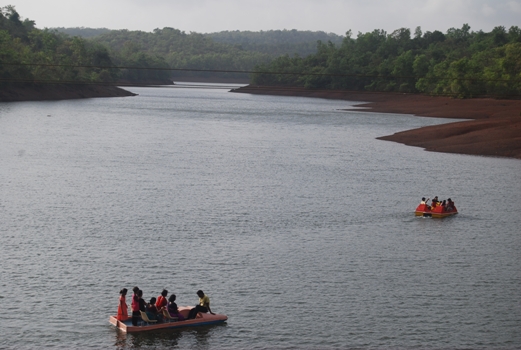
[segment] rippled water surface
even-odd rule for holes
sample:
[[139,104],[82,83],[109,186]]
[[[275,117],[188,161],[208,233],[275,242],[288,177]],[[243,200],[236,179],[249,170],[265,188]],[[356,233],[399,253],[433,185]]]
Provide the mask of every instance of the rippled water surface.
[[[521,162],[517,160],[433,153],[374,138],[407,129],[448,121],[399,115],[340,111],[355,102],[232,94],[225,90],[170,88],[133,88],[139,97],[0,104],[0,300],[3,307],[0,348],[191,348],[195,349],[244,348],[270,349],[403,348],[521,348],[521,218],[516,207],[521,193]],[[125,336],[108,324],[108,315],[116,313],[119,289],[137,285],[144,290],[144,298],[156,297],[164,287],[177,295],[179,305],[195,305],[199,288],[211,297],[213,310],[230,316],[225,325]],[[422,195],[454,199],[461,214],[442,220],[417,218],[412,214]]]

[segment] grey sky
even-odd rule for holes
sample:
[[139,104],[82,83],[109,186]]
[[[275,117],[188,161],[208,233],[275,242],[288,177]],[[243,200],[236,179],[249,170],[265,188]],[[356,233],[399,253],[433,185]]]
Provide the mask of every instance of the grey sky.
[[151,31],[155,28],[171,27],[188,32],[192,31],[203,33],[231,30],[250,30],[255,31],[277,29],[320,30],[343,35],[350,28],[355,36],[359,32],[367,32],[376,29],[383,29],[389,32],[402,27],[410,28],[413,32],[417,26],[421,26],[423,31],[439,30],[443,32],[452,27],[461,28],[462,24],[468,23],[474,31],[480,30],[489,31],[496,26],[504,26],[508,28],[513,25],[521,26],[521,0],[46,0],[45,0],[5,0],[4,6],[8,4],[14,5],[23,18],[35,20],[38,28],[51,27],[84,27]]

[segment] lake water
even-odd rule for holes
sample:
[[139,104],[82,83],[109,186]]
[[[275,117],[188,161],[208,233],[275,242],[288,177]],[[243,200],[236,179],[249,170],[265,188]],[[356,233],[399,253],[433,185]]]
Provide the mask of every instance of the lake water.
[[[456,349],[521,348],[521,218],[516,207],[521,193],[521,162],[517,160],[435,153],[374,138],[404,130],[448,121],[402,115],[341,111],[356,102],[235,94],[219,89],[169,87],[165,88],[131,88],[139,97],[0,104],[0,299],[3,309],[0,343],[2,349],[41,348],[321,349],[373,348]],[[145,299],[158,295],[164,287],[177,295],[178,305],[196,305],[198,288],[210,295],[213,311],[230,316],[225,325],[134,335],[121,333],[108,324],[108,316],[116,312],[120,288],[143,288]],[[461,214],[442,220],[415,217],[413,212],[421,197],[453,198]]]

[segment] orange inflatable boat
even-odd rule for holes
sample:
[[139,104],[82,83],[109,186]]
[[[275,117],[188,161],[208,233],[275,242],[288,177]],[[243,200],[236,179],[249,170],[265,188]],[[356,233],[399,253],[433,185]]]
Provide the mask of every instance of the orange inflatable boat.
[[415,211],[415,215],[418,216],[437,218],[442,218],[458,214],[457,208],[453,204],[452,209],[447,209],[443,205],[438,205],[433,208],[426,204],[419,204]]

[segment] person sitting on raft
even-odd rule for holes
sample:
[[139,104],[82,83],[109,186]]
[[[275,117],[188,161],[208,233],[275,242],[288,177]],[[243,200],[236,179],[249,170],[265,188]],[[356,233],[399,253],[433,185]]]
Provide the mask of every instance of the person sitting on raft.
[[168,301],[167,310],[171,317],[177,317],[178,319],[178,321],[184,321],[185,319],[183,315],[179,312],[177,304],[175,303],[176,297],[176,296],[177,295],[173,294],[169,297]]
[[163,308],[164,308],[167,306],[168,302],[166,298],[168,294],[168,292],[165,288],[158,297],[155,305],[158,311],[161,312]]
[[431,207],[434,208],[440,203],[438,199],[438,196],[436,196],[432,199],[431,203]]
[[442,208],[442,211],[446,211],[447,210],[446,201],[447,200],[443,200],[441,204]]
[[454,202],[450,199],[452,198],[448,198],[447,200],[447,204],[446,209],[448,211],[453,211],[454,209]]
[[188,319],[195,319],[197,315],[198,312],[206,313],[209,312],[213,315],[216,314],[211,311],[210,306],[210,300],[208,296],[204,294],[203,290],[199,290],[198,289],[197,294],[199,297],[199,304],[190,310],[189,314]]
[[157,298],[153,297],[149,300],[151,301],[146,305],[146,311],[145,311],[147,315],[150,320],[156,320],[161,322],[162,320],[161,314],[159,313],[157,308],[155,304],[156,304],[156,299]]
[[422,197],[420,204],[422,205],[426,205],[429,199],[425,199],[425,197]]

